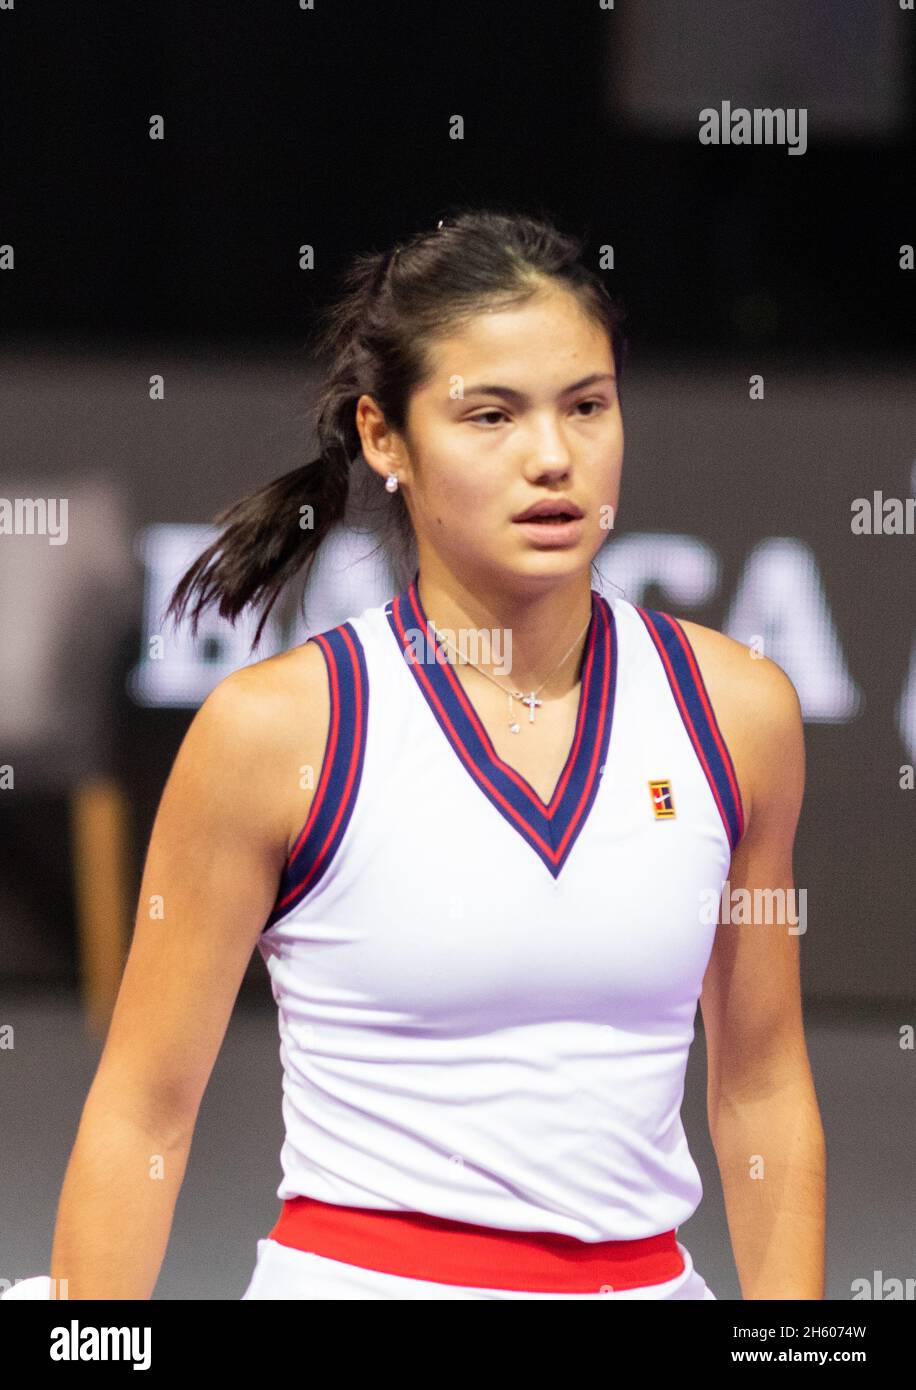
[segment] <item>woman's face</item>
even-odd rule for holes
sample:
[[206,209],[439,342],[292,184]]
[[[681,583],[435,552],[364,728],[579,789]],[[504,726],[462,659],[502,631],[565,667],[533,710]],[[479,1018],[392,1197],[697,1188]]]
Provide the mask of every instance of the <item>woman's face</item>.
[[[586,317],[570,293],[551,287],[516,308],[481,313],[459,331],[436,342],[431,351],[432,375],[411,397],[404,436],[389,436],[386,450],[364,456],[384,476],[392,470],[398,473],[417,539],[420,571],[434,559],[465,579],[489,579],[498,583],[567,578],[585,569],[608,537],[617,511],[624,442],[613,355],[606,333]],[[565,499],[581,510],[581,519],[565,527],[517,522],[515,518],[536,502]]]

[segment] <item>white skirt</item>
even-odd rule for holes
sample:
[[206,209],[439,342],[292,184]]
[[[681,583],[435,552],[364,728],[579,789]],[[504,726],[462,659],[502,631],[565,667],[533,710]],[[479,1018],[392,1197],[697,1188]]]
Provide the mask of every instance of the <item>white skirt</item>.
[[257,1241],[257,1258],[253,1273],[242,1300],[307,1300],[387,1299],[397,1300],[472,1299],[558,1299],[568,1301],[586,1301],[600,1299],[638,1300],[659,1299],[715,1300],[715,1296],[695,1269],[689,1251],[678,1242],[685,1266],[679,1275],[668,1281],[614,1292],[560,1293],[529,1292],[438,1283],[371,1270],[288,1247],[268,1237]]

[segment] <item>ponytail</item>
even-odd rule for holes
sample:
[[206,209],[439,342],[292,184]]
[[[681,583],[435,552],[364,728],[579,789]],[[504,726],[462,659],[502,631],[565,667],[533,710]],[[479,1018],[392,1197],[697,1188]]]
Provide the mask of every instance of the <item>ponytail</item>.
[[188,614],[195,638],[201,613],[213,604],[221,617],[234,621],[248,605],[264,604],[251,649],[258,645],[265,622],[288,582],[301,570],[307,579],[322,543],[333,526],[344,518],[349,488],[350,460],[340,448],[282,475],[217,515],[216,524],[226,529],[194,562],[177,584],[165,614],[179,621]]

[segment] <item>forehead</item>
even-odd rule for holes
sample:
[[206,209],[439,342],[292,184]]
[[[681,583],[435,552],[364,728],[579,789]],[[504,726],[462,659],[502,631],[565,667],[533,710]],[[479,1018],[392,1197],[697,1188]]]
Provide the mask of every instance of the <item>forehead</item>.
[[[585,314],[575,297],[564,290],[540,291],[525,301],[508,307],[485,308],[461,324],[438,336],[430,345],[428,357],[433,378],[474,370],[475,375],[488,369],[487,379],[512,384],[533,378],[565,376],[571,364],[577,367],[587,363],[587,370],[607,370],[613,367],[611,346],[605,329]],[[501,374],[498,378],[490,374],[498,369]]]

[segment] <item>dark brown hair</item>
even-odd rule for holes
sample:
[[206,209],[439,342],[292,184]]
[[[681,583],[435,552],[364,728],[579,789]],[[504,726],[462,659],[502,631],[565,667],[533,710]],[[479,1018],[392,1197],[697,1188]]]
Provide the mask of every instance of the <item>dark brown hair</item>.
[[[427,348],[436,337],[447,336],[484,309],[519,305],[550,281],[573,293],[585,313],[605,329],[611,343],[619,382],[626,353],[623,307],[609,295],[599,275],[583,263],[584,240],[559,230],[549,218],[490,209],[462,210],[443,219],[435,230],[419,233],[381,253],[357,255],[344,275],[345,291],[325,314],[316,341],[317,354],[330,363],[313,411],[319,451],[314,458],[236,502],[214,519],[223,532],[195,561],[177,584],[165,614],[179,620],[190,609],[192,631],[196,636],[199,617],[208,606],[217,605],[220,616],[233,620],[249,605],[264,604],[252,647],[258,644],[266,618],[289,581],[299,574],[304,582],[329,531],[344,519],[356,462],[362,488],[381,489],[389,519],[388,546],[405,573],[414,538],[403,495],[385,493],[383,481],[360,458],[361,442],[354,417],[359,396],[372,395],[391,429],[404,430],[410,394],[425,381],[429,370]],[[311,507],[315,525],[303,528],[304,507]]]

